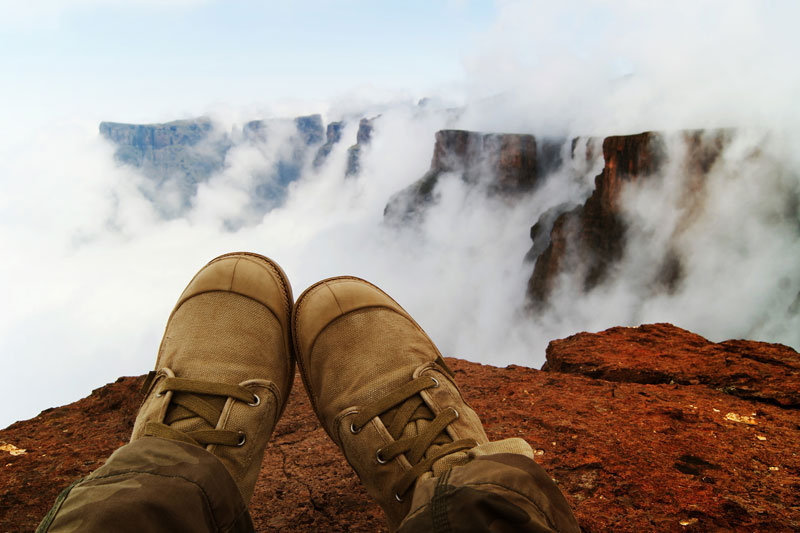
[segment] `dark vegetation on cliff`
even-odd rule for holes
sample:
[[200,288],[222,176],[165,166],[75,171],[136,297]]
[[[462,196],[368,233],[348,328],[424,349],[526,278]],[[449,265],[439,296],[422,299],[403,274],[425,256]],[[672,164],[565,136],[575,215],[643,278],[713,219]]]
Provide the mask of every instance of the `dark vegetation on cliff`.
[[[481,417],[491,439],[520,436],[532,443],[538,462],[550,473],[573,506],[583,531],[797,531],[800,527],[800,429],[798,414],[800,382],[800,355],[786,346],[748,341],[729,341],[716,344],[667,323],[630,328],[615,328],[596,334],[582,333],[550,343],[544,370],[513,366],[501,369],[454,359],[448,360],[466,397]],[[141,397],[138,390],[141,378],[127,377],[93,391],[90,396],[67,406],[52,409],[0,431],[0,531],[32,531],[63,486],[97,468],[112,451],[127,442]],[[295,381],[289,405],[270,442],[250,508],[258,531],[385,531],[379,508],[367,496],[354,473],[315,419],[299,379]]]

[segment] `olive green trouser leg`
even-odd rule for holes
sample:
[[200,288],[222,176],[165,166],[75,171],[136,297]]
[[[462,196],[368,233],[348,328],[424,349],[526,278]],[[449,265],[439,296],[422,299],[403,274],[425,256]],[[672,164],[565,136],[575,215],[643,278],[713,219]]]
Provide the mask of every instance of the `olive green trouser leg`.
[[180,442],[146,436],[116,450],[103,466],[84,479],[75,483],[63,491],[39,527],[36,532],[142,532],[146,531],[193,532],[253,532],[253,523],[238,488],[229,473],[216,457],[202,448]]
[[532,459],[520,454],[502,453],[482,456],[462,466],[456,466],[437,478],[430,477],[420,479],[414,491],[411,510],[398,529],[398,533],[425,532],[457,532],[478,531],[501,532],[580,532],[579,527],[570,507],[565,498],[546,472]]

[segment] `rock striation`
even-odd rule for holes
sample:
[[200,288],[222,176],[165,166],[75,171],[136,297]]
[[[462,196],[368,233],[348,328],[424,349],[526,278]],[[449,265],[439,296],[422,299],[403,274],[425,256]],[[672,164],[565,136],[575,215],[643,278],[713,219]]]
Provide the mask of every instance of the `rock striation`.
[[[584,531],[797,531],[800,527],[800,429],[797,398],[800,355],[786,346],[746,341],[712,342],[667,323],[630,328],[615,328],[599,333],[581,333],[549,344],[544,370],[514,366],[499,368],[448,358],[463,392],[482,419],[490,439],[521,436],[533,445],[537,459],[556,481],[569,500]],[[31,420],[17,422],[0,432],[0,531],[33,530],[63,487],[94,469],[129,436],[139,401],[139,378],[127,377],[93,391],[91,395],[68,406],[47,410]],[[250,507],[258,531],[386,531],[379,508],[368,497],[348,464],[317,422],[298,378],[283,418],[277,426],[263,462],[261,475]]]

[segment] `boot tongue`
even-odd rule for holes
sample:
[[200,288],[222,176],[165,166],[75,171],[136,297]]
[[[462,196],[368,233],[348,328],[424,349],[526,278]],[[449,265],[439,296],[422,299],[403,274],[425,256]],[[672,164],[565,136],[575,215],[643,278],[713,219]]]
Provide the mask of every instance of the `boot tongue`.
[[[181,406],[172,401],[167,409],[164,421],[168,425],[174,429],[186,433],[201,430],[216,429],[216,427],[209,424],[206,420],[192,412],[192,411]],[[211,404],[217,412],[221,413],[227,401],[226,397],[211,395],[196,394],[196,396]],[[177,395],[187,394],[178,392],[174,394]]]

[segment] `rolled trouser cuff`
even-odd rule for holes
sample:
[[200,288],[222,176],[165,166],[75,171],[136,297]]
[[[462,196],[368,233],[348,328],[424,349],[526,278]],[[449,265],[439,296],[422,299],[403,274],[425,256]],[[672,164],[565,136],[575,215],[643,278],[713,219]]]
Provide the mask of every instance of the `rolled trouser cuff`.
[[462,466],[456,466],[437,477],[428,475],[420,479],[415,487],[411,510],[398,528],[399,532],[433,531],[438,532],[460,531],[579,532],[579,527],[570,507],[564,496],[551,478],[536,462],[526,455],[517,453],[499,453],[490,455],[481,455]]
[[253,532],[253,524],[237,485],[220,460],[204,449],[187,443],[146,436],[128,444],[115,451],[103,466],[84,479],[75,483],[62,492],[53,508],[41,523],[37,532],[99,531],[178,531]]

